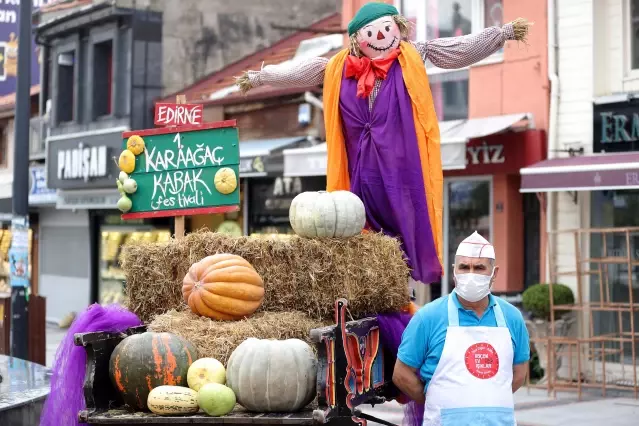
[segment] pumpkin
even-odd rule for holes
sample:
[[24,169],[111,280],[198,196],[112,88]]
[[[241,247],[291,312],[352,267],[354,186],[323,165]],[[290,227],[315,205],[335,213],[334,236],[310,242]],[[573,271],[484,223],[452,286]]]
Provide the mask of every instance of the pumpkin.
[[236,190],[237,186],[237,178],[234,170],[228,167],[223,167],[218,170],[215,174],[214,179],[214,183],[216,190],[222,194],[227,195],[232,193]]
[[191,389],[179,386],[170,386],[165,385],[154,388],[150,392],[147,399],[147,404],[150,411],[158,415],[173,415],[197,413],[199,411],[198,398],[198,393]]
[[217,254],[205,258],[192,265],[184,279],[182,290],[184,299],[193,312],[201,316],[205,316],[215,320],[239,320],[251,315],[258,309],[264,299],[264,285],[262,279],[249,262],[239,256],[231,254]]
[[145,143],[143,139],[138,135],[133,135],[128,138],[127,143],[127,149],[135,155],[137,156],[143,152],[145,148]]
[[125,173],[129,174],[133,172],[135,168],[135,156],[132,152],[127,149],[127,150],[122,151],[119,158],[118,165],[121,171],[125,172]]
[[348,191],[341,191],[327,192],[322,191],[318,192],[304,192],[296,196],[292,201],[289,212],[289,219],[292,227],[296,234],[303,237],[336,237],[341,238],[354,236],[361,233],[365,225],[366,219],[364,204],[358,196]]
[[261,412],[291,412],[300,410],[314,400],[316,391],[317,360],[310,346],[306,343],[299,339],[277,340],[266,340],[250,338],[243,342],[232,352],[227,364],[227,386],[231,388],[236,396],[238,403],[250,411]]
[[161,385],[180,386],[187,386],[187,375],[189,367],[198,357],[197,350],[191,343],[176,335],[169,333],[146,332],[129,336],[122,340],[115,348],[110,357],[109,370],[112,383],[122,396],[126,405],[135,410],[140,411],[147,410],[147,399],[151,390]]

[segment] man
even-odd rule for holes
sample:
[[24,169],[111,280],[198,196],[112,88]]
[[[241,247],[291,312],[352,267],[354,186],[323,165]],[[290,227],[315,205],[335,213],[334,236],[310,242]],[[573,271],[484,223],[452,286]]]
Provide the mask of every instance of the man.
[[493,246],[476,232],[461,242],[456,252],[454,268],[455,288],[453,292],[423,307],[414,315],[403,334],[392,381],[398,388],[418,403],[425,403],[424,425],[515,425],[513,394],[523,385],[528,370],[529,352],[529,336],[522,316],[519,310],[507,302],[490,294],[490,290],[498,273]]

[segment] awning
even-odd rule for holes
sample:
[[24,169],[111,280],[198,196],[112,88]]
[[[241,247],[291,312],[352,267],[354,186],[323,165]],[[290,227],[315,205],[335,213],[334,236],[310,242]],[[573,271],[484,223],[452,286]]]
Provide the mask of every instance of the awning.
[[639,189],[639,152],[627,152],[625,153],[613,153],[597,154],[564,158],[557,158],[546,160],[520,170],[522,181],[520,191],[524,193],[541,192],[576,191],[608,190],[623,189]]
[[239,169],[241,177],[264,177],[270,174],[282,174],[284,167],[284,162],[281,150],[285,148],[298,146],[307,141],[307,136],[295,137],[272,139],[254,140],[240,142],[240,162]]
[[292,149],[287,149],[283,151],[284,159],[284,176],[296,177],[305,176],[322,176],[326,175],[327,161],[327,146],[325,142],[311,147]]
[[[510,129],[523,120],[527,120],[526,127],[532,126],[532,115],[528,113],[515,114],[462,120],[443,121],[439,123],[440,132],[442,164],[443,170],[457,170],[466,168],[466,144],[471,139],[480,138],[498,133]],[[293,177],[300,176],[321,176],[326,174],[327,158],[326,143],[310,147],[284,150],[284,175]]]
[[443,170],[457,170],[466,168],[466,145],[469,140],[484,137],[502,132],[512,128],[521,121],[526,120],[526,127],[530,128],[532,125],[532,114],[528,113],[513,114],[460,120],[445,121],[439,123],[440,131],[442,166]]

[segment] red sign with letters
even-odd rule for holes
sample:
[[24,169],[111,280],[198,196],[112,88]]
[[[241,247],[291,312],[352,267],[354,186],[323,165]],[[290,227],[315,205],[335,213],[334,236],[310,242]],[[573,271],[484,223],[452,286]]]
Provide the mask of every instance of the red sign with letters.
[[520,169],[546,159],[546,133],[542,130],[527,130],[519,132],[509,132],[470,140],[466,146],[466,168],[461,170],[444,170],[445,176],[500,175],[519,174]]
[[202,124],[203,108],[203,104],[187,104],[165,103],[155,103],[154,125],[159,126],[173,126],[196,125]]

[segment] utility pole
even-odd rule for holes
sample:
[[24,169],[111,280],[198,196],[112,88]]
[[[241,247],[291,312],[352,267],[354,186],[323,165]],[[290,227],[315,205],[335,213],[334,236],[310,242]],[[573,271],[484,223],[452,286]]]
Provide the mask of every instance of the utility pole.
[[29,150],[29,123],[31,116],[30,93],[31,77],[32,36],[31,32],[32,12],[32,0],[21,0],[19,8],[19,19],[18,58],[15,119],[12,196],[13,214],[11,230],[12,234],[11,247],[9,251],[10,281],[12,289],[11,336],[11,356],[23,359],[28,359],[29,328],[28,317],[29,260],[28,241],[29,220],[28,215]]

